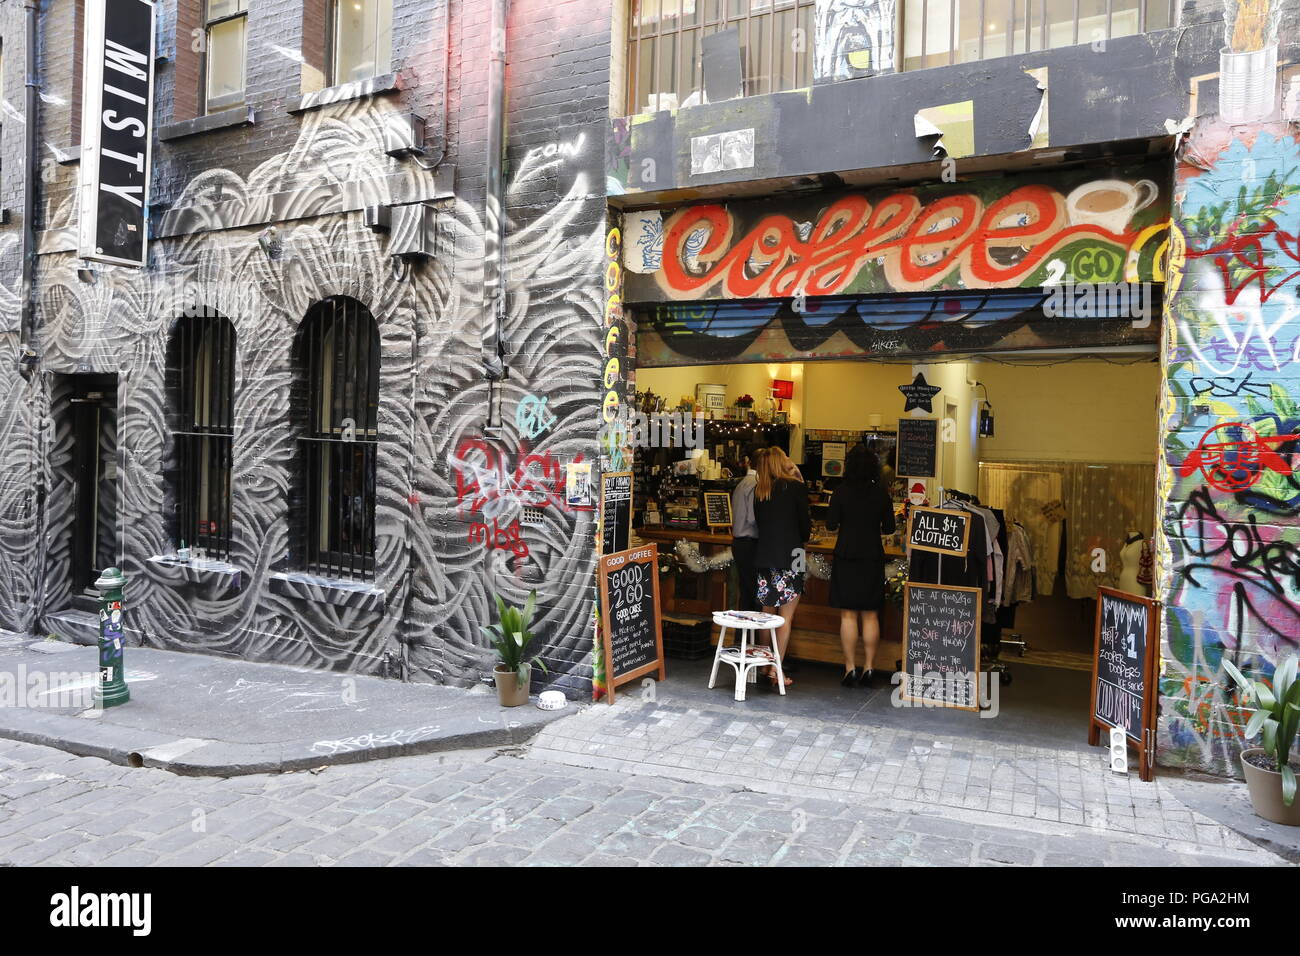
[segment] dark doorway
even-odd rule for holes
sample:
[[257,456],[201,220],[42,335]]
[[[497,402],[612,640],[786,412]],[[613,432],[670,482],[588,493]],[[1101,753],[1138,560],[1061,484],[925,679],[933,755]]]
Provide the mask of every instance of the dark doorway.
[[89,588],[103,570],[117,563],[118,546],[117,533],[117,378],[113,375],[77,375],[67,377],[69,422],[72,448],[71,471],[73,498],[73,519],[71,527],[70,558],[71,585],[74,593]]

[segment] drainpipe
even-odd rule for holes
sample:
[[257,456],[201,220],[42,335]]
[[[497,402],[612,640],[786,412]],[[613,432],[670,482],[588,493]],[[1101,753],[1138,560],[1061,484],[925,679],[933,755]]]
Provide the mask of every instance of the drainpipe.
[[505,316],[505,282],[503,161],[505,126],[505,59],[508,0],[492,0],[488,79],[486,166],[486,209],[484,228],[484,326],[481,349],[484,373],[490,384],[489,397],[488,428],[500,427],[500,381],[506,374],[502,333]]
[[20,371],[29,381],[36,359],[34,344],[34,316],[32,284],[36,252],[35,222],[38,155],[38,109],[39,77],[37,40],[38,26],[38,0],[24,0],[24,13],[26,33],[25,68],[24,158],[24,203],[21,242]]

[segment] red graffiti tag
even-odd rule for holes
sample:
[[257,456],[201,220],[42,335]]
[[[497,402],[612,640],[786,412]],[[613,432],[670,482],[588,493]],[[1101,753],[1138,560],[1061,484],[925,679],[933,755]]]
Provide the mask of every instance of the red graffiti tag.
[[1281,271],[1286,267],[1272,264],[1275,251],[1300,266],[1300,244],[1296,235],[1283,231],[1273,221],[1268,221],[1246,233],[1237,233],[1238,224],[1234,224],[1224,241],[1204,250],[1187,250],[1187,259],[1211,257],[1223,280],[1225,304],[1232,305],[1249,284],[1258,283],[1260,302],[1266,302],[1277,291],[1300,277],[1300,268],[1279,277],[1270,284],[1268,280],[1271,269]]
[[1209,484],[1220,491],[1231,492],[1245,491],[1257,483],[1266,468],[1286,476],[1293,473],[1293,465],[1274,450],[1272,446],[1300,440],[1300,435],[1262,436],[1245,423],[1225,423],[1209,429],[1203,434],[1197,448],[1188,454],[1178,473],[1185,478],[1199,469]]
[[736,298],[832,294],[848,287],[868,261],[880,259],[891,288],[898,291],[927,290],[957,268],[964,288],[988,288],[1017,284],[1070,242],[1085,238],[1127,251],[1139,234],[1135,231],[1118,233],[1092,223],[1070,225],[1064,197],[1046,185],[1022,186],[987,206],[974,194],[952,194],[924,205],[912,192],[899,192],[872,203],[862,196],[850,196],[833,203],[813,225],[805,242],[790,216],[768,215],[733,245],[735,223],[732,214],[722,205],[700,205],[674,213],[666,225],[660,283],[673,298],[697,296],[721,282],[723,297]]
[[499,527],[497,520],[493,517],[490,528],[486,523],[478,522],[471,524],[467,540],[471,543],[484,543],[486,550],[510,550],[516,557],[526,557],[530,553],[527,543],[522,539],[519,522],[515,520],[506,528]]
[[[565,474],[561,461],[549,452],[539,454],[523,448],[517,453],[515,468],[509,468],[509,453],[495,451],[483,438],[466,438],[461,441],[451,463],[455,476],[458,508],[494,517],[512,506],[540,508],[550,506],[567,508],[564,501]],[[580,454],[573,460],[581,462],[584,457]]]

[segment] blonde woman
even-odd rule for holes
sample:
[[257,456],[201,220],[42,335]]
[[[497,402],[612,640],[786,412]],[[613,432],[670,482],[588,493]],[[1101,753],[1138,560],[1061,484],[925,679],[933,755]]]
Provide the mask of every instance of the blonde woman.
[[[757,575],[757,600],[766,613],[779,613],[784,622],[777,632],[778,649],[784,660],[794,616],[804,585],[804,546],[812,531],[807,489],[797,468],[779,447],[771,447],[760,457],[754,494],[754,512],[758,530],[758,542],[754,558]],[[769,669],[768,679],[775,688],[777,678],[774,669]],[[785,683],[789,686],[792,682],[787,676]]]

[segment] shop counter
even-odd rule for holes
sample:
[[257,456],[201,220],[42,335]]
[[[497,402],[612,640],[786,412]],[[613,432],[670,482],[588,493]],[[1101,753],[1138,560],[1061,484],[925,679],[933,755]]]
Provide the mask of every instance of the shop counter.
[[[840,611],[829,604],[829,581],[808,575],[805,579],[805,591],[797,609],[788,653],[796,658],[837,663],[842,662],[839,634]],[[697,573],[685,569],[660,578],[661,605],[665,614],[708,618],[713,611],[729,608],[728,587],[733,567]],[[698,544],[703,557],[731,548],[731,535],[694,530],[644,527],[634,531],[641,539],[658,544],[662,552],[675,552],[676,541],[685,540]],[[882,642],[900,643],[901,639],[901,610],[887,600],[880,613]],[[823,535],[807,545],[807,552],[822,555],[828,564],[832,563],[836,535]],[[893,660],[877,656],[877,669],[893,670]],[[899,548],[885,547],[887,562],[903,556]]]

